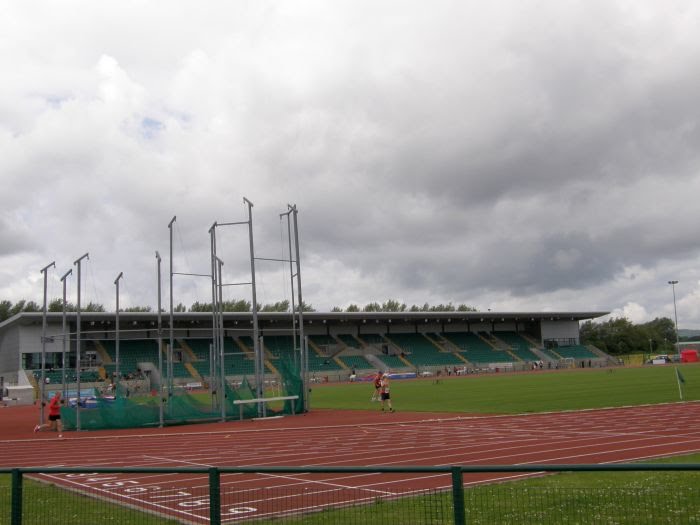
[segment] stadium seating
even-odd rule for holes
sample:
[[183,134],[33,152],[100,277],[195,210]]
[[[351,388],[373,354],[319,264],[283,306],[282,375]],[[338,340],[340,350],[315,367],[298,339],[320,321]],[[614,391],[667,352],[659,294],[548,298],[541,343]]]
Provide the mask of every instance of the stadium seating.
[[556,353],[560,355],[564,358],[585,359],[589,359],[598,358],[599,356],[595,354],[583,345],[573,345],[569,346],[560,346],[553,349]]
[[[407,360],[416,366],[424,366],[462,365],[466,364],[451,352],[443,352],[422,334],[414,333],[393,333],[386,336],[406,354]],[[379,356],[382,361],[385,356]]]
[[337,339],[350,348],[361,348],[361,343],[353,336],[349,334],[338,334]]
[[506,352],[496,350],[474,333],[470,332],[444,332],[440,334],[455,346],[460,349],[460,354],[466,359],[472,363],[476,364],[481,363],[513,362],[513,357]]
[[533,353],[530,349],[530,343],[525,339],[515,332],[509,331],[499,331],[493,333],[494,336],[504,342],[510,347],[510,351],[519,358],[527,362],[539,361],[540,357]]
[[366,344],[370,345],[371,344],[375,345],[384,343],[385,341],[381,335],[377,334],[362,334],[357,337]]
[[[124,340],[120,342],[120,371],[123,376],[130,374],[137,374],[139,369],[138,363],[145,362],[158,364],[158,346],[156,340]],[[112,340],[101,341],[102,345],[106,350],[114,363],[108,364],[104,364],[105,369],[109,377],[116,369],[116,343]]]
[[376,367],[368,361],[364,356],[354,355],[356,356],[348,356],[342,355],[338,357],[349,369],[355,368],[356,370],[371,369]]

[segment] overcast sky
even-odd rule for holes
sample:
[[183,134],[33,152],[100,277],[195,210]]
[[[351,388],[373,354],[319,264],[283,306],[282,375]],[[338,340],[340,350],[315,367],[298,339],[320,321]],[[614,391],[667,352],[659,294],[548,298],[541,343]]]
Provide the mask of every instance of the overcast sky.
[[[56,260],[48,275],[49,298],[61,296],[60,278],[85,251],[91,255],[83,266],[82,302],[96,301],[114,310],[116,276],[122,271],[121,306],[156,305],[156,249],[164,256],[163,303],[168,305],[168,223],[174,215],[174,271],[206,274],[209,270],[209,227],[214,223],[247,220],[243,197],[252,200],[256,257],[288,258],[287,225],[278,218],[289,203],[298,205],[304,299],[319,311],[393,298],[410,304],[466,303],[482,310],[606,310],[638,322],[674,314],[670,280],[676,280],[679,328],[700,327],[700,97],[700,4],[696,1],[387,1],[81,1],[39,2],[20,0],[0,3],[0,299],[42,301],[42,267]],[[250,281],[247,229],[233,225],[217,231],[227,284]],[[258,261],[258,302],[269,303],[290,298],[288,264]],[[211,301],[207,278],[175,276],[174,302]],[[227,286],[226,298],[250,298],[250,286]],[[76,301],[76,276],[69,278],[69,300]]]

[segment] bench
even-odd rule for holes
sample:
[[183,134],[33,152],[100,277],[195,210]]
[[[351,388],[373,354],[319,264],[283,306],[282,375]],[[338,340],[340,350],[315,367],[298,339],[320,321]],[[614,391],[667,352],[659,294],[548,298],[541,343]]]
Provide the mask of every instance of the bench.
[[[243,405],[247,404],[263,402],[264,403],[278,401],[295,400],[299,398],[298,394],[293,396],[286,396],[276,397],[260,398],[241,400],[235,400],[232,402],[236,405],[239,405],[240,413],[240,420],[244,419],[243,418]],[[295,408],[292,402],[292,414],[295,415]],[[265,416],[266,410],[266,405],[263,405],[263,413]]]

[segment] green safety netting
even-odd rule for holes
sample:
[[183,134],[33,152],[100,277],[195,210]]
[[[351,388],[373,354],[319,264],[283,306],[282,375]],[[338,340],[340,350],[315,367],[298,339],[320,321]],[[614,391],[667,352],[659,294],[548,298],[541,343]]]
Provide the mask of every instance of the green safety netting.
[[[235,404],[236,400],[256,399],[255,389],[245,377],[240,383],[233,387],[226,381],[223,400],[219,400],[219,392],[198,391],[189,391],[184,388],[174,388],[170,396],[166,391],[163,396],[163,425],[173,425],[218,421],[222,420],[222,404],[225,420],[250,419],[259,416],[257,403]],[[145,395],[132,393],[121,383],[114,396],[103,396],[96,394],[94,398],[82,402],[80,412],[80,430],[92,430],[125,428],[154,427],[160,426],[160,408],[159,397],[155,391]],[[281,360],[275,364],[280,374],[273,388],[265,392],[265,397],[281,397],[298,395],[300,399],[267,403],[265,414],[268,416],[303,412],[304,400],[303,382],[299,376],[298,367],[290,361]],[[65,430],[73,430],[77,428],[77,410],[73,405],[61,408],[61,415]]]

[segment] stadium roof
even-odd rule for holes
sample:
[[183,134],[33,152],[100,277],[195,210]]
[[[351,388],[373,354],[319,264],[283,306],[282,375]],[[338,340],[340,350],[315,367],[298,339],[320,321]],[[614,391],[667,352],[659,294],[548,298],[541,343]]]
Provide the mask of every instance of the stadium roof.
[[[597,318],[610,313],[605,311],[595,311],[573,312],[568,311],[554,312],[429,312],[304,312],[304,325],[331,323],[364,324],[368,322],[383,323],[448,323],[515,322],[570,321],[581,321]],[[30,325],[42,322],[42,312],[22,312],[0,323],[0,330],[14,324]],[[208,323],[212,318],[211,312],[175,312],[173,316],[176,325],[186,323]],[[146,323],[151,324],[157,321],[157,312],[119,312],[120,324],[126,322]],[[258,312],[258,323],[262,326],[290,321],[292,314],[288,312]],[[111,323],[115,317],[115,312],[81,312],[81,323]],[[232,323],[252,323],[252,312],[224,312],[224,321]],[[53,323],[62,321],[62,312],[48,312],[47,317],[48,321]],[[76,312],[67,312],[66,316],[69,322],[75,322]],[[162,319],[164,326],[169,320],[169,312],[162,312]]]

